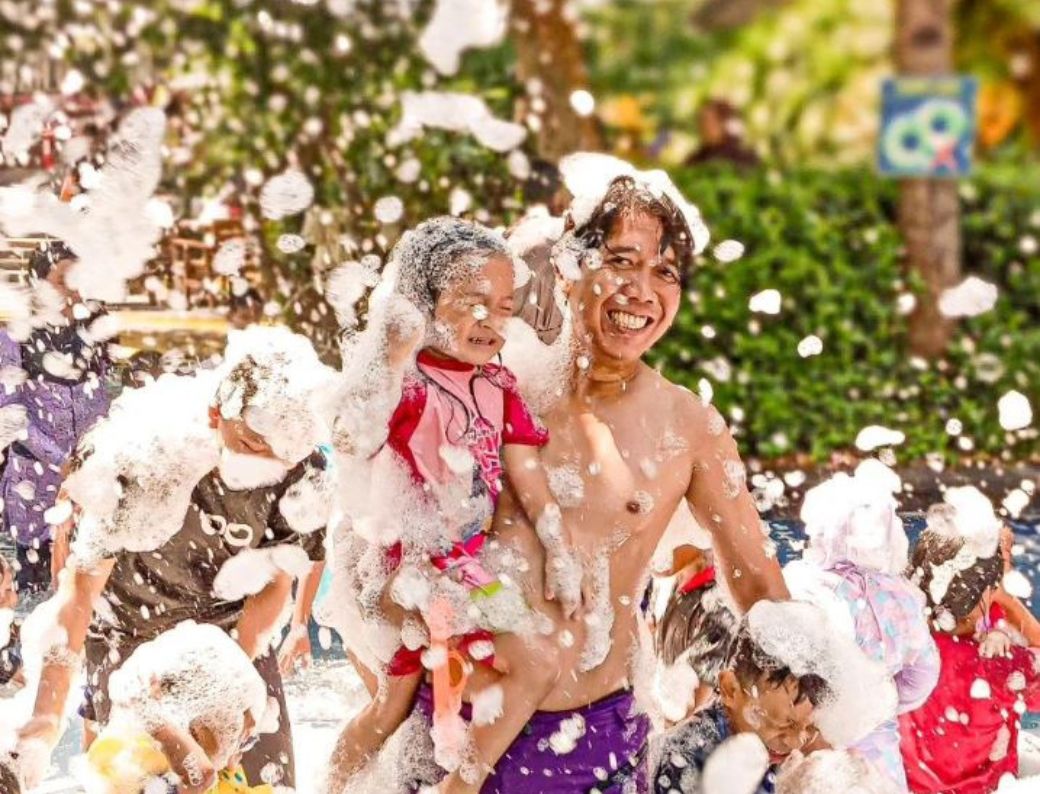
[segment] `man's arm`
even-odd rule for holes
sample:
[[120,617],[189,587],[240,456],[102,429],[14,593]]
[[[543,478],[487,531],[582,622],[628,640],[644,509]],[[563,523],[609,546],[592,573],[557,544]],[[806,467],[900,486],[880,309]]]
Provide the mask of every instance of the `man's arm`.
[[[48,648],[45,654],[32,717],[19,731],[19,756],[45,759],[39,752],[39,743],[43,742],[46,747],[46,758],[60,737],[61,719],[92,617],[95,600],[100,597],[114,566],[114,560],[109,559],[88,570],[70,567],[61,579],[56,595],[51,630],[63,630],[66,638],[65,646]],[[35,776],[44,772],[44,769],[26,769],[23,764],[22,773],[31,789],[38,781]],[[27,746],[36,743],[36,751]]]
[[235,637],[241,647],[252,660],[261,655],[267,650],[274,631],[290,596],[293,578],[290,574],[279,571],[263,590],[247,598],[241,615],[236,626]]
[[745,611],[761,599],[783,600],[790,598],[778,563],[772,552],[767,553],[768,538],[762,532],[763,524],[746,486],[746,473],[734,439],[714,408],[697,411],[695,415],[698,428],[694,435],[697,441],[693,446],[694,461],[691,479],[686,496],[695,517],[712,535],[717,567],[725,577],[730,592],[740,608]]

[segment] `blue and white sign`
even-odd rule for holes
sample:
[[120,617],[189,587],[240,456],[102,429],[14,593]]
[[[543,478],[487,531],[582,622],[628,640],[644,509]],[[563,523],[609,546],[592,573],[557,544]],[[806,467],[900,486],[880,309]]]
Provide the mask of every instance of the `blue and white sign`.
[[881,174],[898,177],[960,177],[970,173],[975,136],[977,82],[974,77],[950,76],[946,77],[903,77],[884,80],[882,87],[882,116],[878,147],[878,164]]

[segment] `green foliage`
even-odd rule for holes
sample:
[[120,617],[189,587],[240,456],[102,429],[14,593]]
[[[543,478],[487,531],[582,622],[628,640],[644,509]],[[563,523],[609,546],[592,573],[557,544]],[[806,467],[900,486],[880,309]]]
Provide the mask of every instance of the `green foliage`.
[[[770,459],[804,452],[819,462],[835,451],[851,449],[859,429],[876,423],[905,432],[907,441],[895,451],[904,461],[938,454],[947,460],[979,455],[1026,458],[1040,452],[1035,432],[1004,433],[997,420],[997,400],[1010,389],[1019,389],[1037,405],[1040,386],[1040,255],[1034,248],[1040,235],[1040,184],[1035,175],[998,170],[984,172],[963,187],[965,270],[999,285],[1001,295],[995,310],[962,324],[947,359],[929,363],[905,355],[906,320],[899,310],[899,298],[913,289],[901,271],[898,234],[893,224],[896,185],[864,170],[735,173],[724,168],[675,173],[682,190],[697,203],[713,231],[714,243],[731,237],[747,245],[742,259],[725,265],[706,254],[690,278],[689,293],[673,330],[658,348],[656,361],[673,377],[696,391],[702,378],[711,382],[715,402],[728,417],[749,453]],[[773,287],[784,296],[779,315],[754,314],[747,305],[750,296]],[[813,333],[822,339],[823,353],[804,359],[797,351],[799,341]],[[945,430],[948,419],[959,419],[972,449]]]

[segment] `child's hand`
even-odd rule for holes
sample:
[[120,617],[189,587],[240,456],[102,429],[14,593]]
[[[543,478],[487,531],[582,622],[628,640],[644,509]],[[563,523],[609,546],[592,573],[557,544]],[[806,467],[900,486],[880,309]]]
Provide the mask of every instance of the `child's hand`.
[[1012,649],[1013,645],[1011,638],[1005,633],[999,630],[994,630],[987,633],[980,643],[979,653],[981,657],[988,658],[1005,657],[1009,655]]
[[313,660],[309,633],[306,626],[300,625],[293,625],[278,653],[278,660],[279,668],[283,676],[287,677],[293,673],[298,665],[304,668],[308,667]]
[[390,304],[386,328],[388,361],[393,368],[400,369],[413,357],[425,337],[426,325],[424,317],[416,307],[404,298],[397,298]]

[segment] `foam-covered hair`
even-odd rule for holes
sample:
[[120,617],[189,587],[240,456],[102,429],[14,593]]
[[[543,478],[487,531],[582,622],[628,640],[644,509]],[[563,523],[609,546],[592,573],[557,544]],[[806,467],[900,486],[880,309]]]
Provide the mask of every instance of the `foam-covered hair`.
[[502,234],[476,223],[450,216],[442,216],[425,221],[404,234],[392,250],[388,266],[396,271],[396,291],[406,298],[428,317],[432,317],[440,293],[455,280],[466,277],[479,265],[494,255],[504,256],[513,261],[513,256]]

